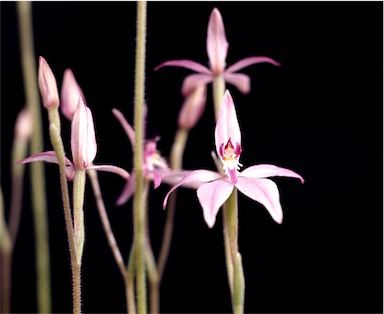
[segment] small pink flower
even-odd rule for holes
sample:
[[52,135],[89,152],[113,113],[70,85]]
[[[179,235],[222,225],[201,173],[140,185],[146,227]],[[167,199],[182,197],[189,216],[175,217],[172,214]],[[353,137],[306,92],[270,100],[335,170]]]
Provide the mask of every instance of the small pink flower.
[[[157,142],[159,138],[153,139],[148,139],[144,142],[143,153],[143,162],[142,166],[143,176],[146,179],[154,182],[154,188],[157,188],[162,183],[163,174],[167,173],[170,171],[166,161],[160,154],[157,149]],[[131,175],[124,188],[116,203],[119,206],[124,204],[131,198],[135,191],[135,174],[132,169]],[[116,109],[111,110],[117,119],[118,119],[126,133],[130,141],[132,148],[134,148],[135,138],[135,132],[131,125],[128,122],[120,111]],[[145,110],[145,119],[146,121],[146,108]]]
[[[82,98],[80,99],[72,121],[71,130],[71,147],[73,159],[73,162],[66,158],[67,175],[69,179],[73,178],[74,171],[79,170],[86,170],[91,169],[112,172],[118,174],[126,179],[130,176],[124,169],[110,165],[101,165],[97,166],[92,164],[97,152],[97,146],[95,136],[95,132],[92,114],[89,108],[87,107]],[[51,163],[59,163],[55,151],[49,151],[33,155],[19,162],[21,164],[38,161],[43,161]]]
[[47,109],[53,108],[57,108],[59,105],[59,99],[57,85],[55,77],[51,69],[48,64],[44,58],[40,56],[39,58],[38,79],[38,83],[42,98],[44,107]]
[[32,134],[33,128],[32,117],[29,110],[27,108],[23,108],[19,113],[16,120],[15,127],[15,134],[18,139],[22,139],[24,140],[30,138]]
[[185,99],[178,117],[178,126],[182,128],[190,129],[194,127],[200,118],[203,112],[205,107],[206,97],[206,85],[203,84],[196,86],[196,88],[190,91],[188,95],[186,95]]
[[235,187],[241,192],[252,199],[260,203],[267,209],[271,216],[277,223],[281,223],[283,218],[279,192],[276,184],[267,177],[280,176],[298,178],[304,184],[304,179],[298,174],[291,170],[268,164],[262,164],[249,167],[239,172],[240,165],[239,160],[242,151],[241,142],[241,134],[233,100],[228,90],[225,93],[221,106],[215,130],[215,139],[216,151],[223,165],[224,175],[208,170],[196,170],[189,173],[185,177],[172,187],[165,197],[163,205],[165,209],[170,194],[179,186],[187,186],[194,183],[198,198],[203,210],[204,219],[210,228],[214,226],[217,214],[220,208],[231,194]]
[[63,76],[63,81],[61,91],[61,109],[62,113],[67,119],[72,120],[76,110],[80,97],[86,102],[82,90],[78,84],[71,69],[66,69]]
[[237,62],[226,69],[226,59],[229,46],[226,37],[225,30],[221,14],[216,7],[211,13],[208,25],[206,46],[209,59],[210,68],[191,60],[175,60],[167,61],[157,66],[155,70],[165,66],[174,66],[183,67],[198,72],[195,74],[188,75],[184,80],[182,88],[182,94],[187,95],[199,85],[206,85],[212,82],[216,76],[223,76],[226,82],[233,85],[238,88],[244,95],[250,91],[250,80],[249,76],[241,73],[234,73],[250,65],[254,64],[267,62],[277,66],[281,64],[268,57],[260,56],[248,57]]

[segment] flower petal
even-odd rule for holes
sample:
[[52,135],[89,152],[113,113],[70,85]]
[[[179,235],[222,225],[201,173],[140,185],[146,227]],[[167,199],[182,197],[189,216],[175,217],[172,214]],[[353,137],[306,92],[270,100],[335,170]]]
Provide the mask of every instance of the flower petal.
[[261,165],[257,165],[249,167],[243,170],[239,175],[239,176],[251,178],[257,178],[255,179],[262,178],[273,177],[277,176],[297,178],[300,179],[301,183],[304,183],[304,179],[300,175],[293,171],[288,169],[269,164],[259,164]]
[[228,47],[228,43],[226,37],[224,25],[221,14],[217,8],[214,8],[210,16],[207,33],[207,39],[206,43],[207,47],[207,52],[209,59],[211,68],[214,74],[223,74],[226,65],[225,63],[227,55]]
[[253,64],[264,63],[270,63],[276,66],[282,65],[278,62],[268,57],[260,56],[255,56],[253,57],[248,57],[241,60],[235,63],[226,69],[225,73],[230,73],[237,72],[237,71],[246,67]]
[[187,185],[191,183],[203,183],[208,182],[219,179],[219,178],[223,177],[222,175],[216,172],[211,171],[207,170],[194,170],[196,171],[192,171],[186,176],[174,185],[171,189],[167,194],[164,200],[163,204],[163,208],[165,209],[169,195],[177,188],[182,185]]
[[256,179],[244,177],[239,176],[236,186],[240,192],[254,200],[260,203],[267,209],[271,216],[277,223],[281,224],[283,217],[282,208],[281,208],[279,191],[276,184],[272,180],[266,179]]
[[208,68],[196,62],[195,61],[182,59],[183,60],[172,60],[164,62],[159,65],[154,69],[155,71],[165,66],[172,66],[183,67],[194,71],[200,73],[208,74],[211,75],[212,71]]
[[248,75],[240,73],[225,73],[224,76],[225,81],[230,84],[234,85],[241,93],[245,94],[249,93],[251,87],[250,86],[250,78]]
[[230,93],[228,90],[226,90],[221,105],[216,126],[215,131],[215,143],[216,147],[217,155],[220,156],[220,146],[223,144],[227,144],[228,140],[231,139],[231,141],[235,147],[237,143],[241,146],[241,134],[234,103]]
[[72,120],[78,104],[80,96],[82,97],[85,103],[85,98],[83,93],[75,78],[73,73],[71,69],[66,69],[64,73],[62,86],[61,91],[61,109],[62,113],[67,119]]
[[193,128],[197,123],[205,109],[207,91],[206,90],[206,85],[199,85],[187,95],[180,111],[178,118],[178,123],[179,127],[189,129]]
[[93,169],[99,171],[103,171],[115,173],[119,175],[125,179],[128,179],[129,177],[129,173],[125,170],[119,167],[111,165],[92,165],[87,168],[88,169]]
[[233,191],[234,185],[230,183],[227,179],[222,179],[207,183],[200,186],[197,191],[197,195],[200,203],[203,209],[204,218],[209,228],[213,227],[215,223],[217,214],[220,208],[228,198]]
[[130,177],[127,181],[119,197],[116,202],[116,206],[120,206],[126,203],[133,195],[135,191],[135,176],[134,172],[131,172],[131,176]]
[[[192,172],[193,171],[183,170],[179,170],[163,169],[159,169],[159,173],[161,174],[162,178],[162,183],[167,183],[165,184],[173,185],[177,183]],[[183,187],[187,188],[196,189],[201,186],[202,182],[196,182],[191,181],[193,182],[188,182],[183,184]]]
[[195,90],[198,86],[202,85],[206,85],[213,81],[213,77],[212,75],[202,74],[191,74],[186,77],[183,82],[182,87],[182,95],[187,96]]
[[54,75],[51,69],[45,59],[41,55],[39,58],[38,79],[38,83],[43,102],[43,104],[46,109],[53,108],[57,108],[59,105],[59,101],[58,90],[56,80]]
[[[51,163],[55,163],[58,164],[58,160],[55,151],[49,151],[45,152],[39,153],[28,157],[22,160],[17,162],[19,164],[23,164],[38,161],[43,161]],[[65,158],[66,166],[72,166],[72,165],[71,161],[67,158]]]
[[94,125],[91,111],[85,104],[82,98],[80,98],[77,108],[73,117],[71,128],[71,148],[73,157],[73,161],[76,169],[86,169],[92,162],[96,156],[97,148]]
[[112,112],[119,121],[126,133],[130,141],[133,150],[134,147],[135,139],[135,132],[133,128],[128,122],[125,118],[123,114],[118,110],[114,108],[113,107]]

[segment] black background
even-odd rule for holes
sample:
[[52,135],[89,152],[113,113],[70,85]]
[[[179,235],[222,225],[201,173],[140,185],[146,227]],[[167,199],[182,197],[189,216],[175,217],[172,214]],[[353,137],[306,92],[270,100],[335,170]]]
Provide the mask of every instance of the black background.
[[[383,136],[383,2],[278,2],[148,2],[148,15],[146,99],[149,106],[147,136],[161,135],[158,147],[164,156],[168,156],[176,128],[176,121],[182,101],[181,82],[190,70],[170,67],[153,72],[155,66],[167,60],[188,59],[207,65],[205,41],[208,18],[213,8],[217,7],[223,16],[229,47],[227,65],[245,57],[259,55],[269,56],[282,63],[281,67],[264,64],[251,66],[241,71],[251,76],[251,92],[246,96],[229,86],[236,105],[243,136],[243,151],[241,161],[245,167],[259,163],[271,163],[295,170],[306,179],[304,186],[294,179],[275,178],[280,190],[284,214],[283,225],[275,224],[262,206],[240,195],[239,200],[239,241],[246,279],[245,312],[365,312],[382,312]],[[98,146],[97,164],[115,164],[131,170],[131,145],[110,110],[114,107],[122,111],[129,121],[133,121],[133,94],[136,2],[33,2],[33,13],[36,57],[44,56],[55,74],[60,88],[64,70],[69,67],[73,70],[94,116]],[[213,229],[206,227],[194,190],[180,189],[172,251],[162,284],[161,312],[231,312],[224,259],[221,212]],[[125,312],[124,286],[103,232],[89,184],[85,206],[86,240],[83,267],[83,312]],[[10,198],[9,155],[16,113],[25,105],[20,63],[16,7],[15,2],[1,2],[1,183],[7,208]],[[53,312],[72,312],[70,268],[61,202],[57,166],[46,164],[51,257]],[[33,221],[30,205],[30,190],[26,188],[20,231],[15,250],[13,274],[13,311],[18,312],[36,312]],[[99,178],[111,223],[123,256],[127,259],[132,239],[132,219],[131,202],[121,208],[113,205],[125,183],[114,174],[100,173]],[[190,134],[184,160],[186,169],[206,168],[214,170],[209,151],[214,148],[213,135],[214,123],[210,86],[205,114]],[[165,184],[151,194],[150,221],[153,250],[158,254],[165,214],[160,205],[168,188]],[[52,149],[48,137],[46,110],[43,110],[45,150]],[[69,123],[63,120],[64,139],[69,148]],[[26,187],[30,184],[27,170]]]

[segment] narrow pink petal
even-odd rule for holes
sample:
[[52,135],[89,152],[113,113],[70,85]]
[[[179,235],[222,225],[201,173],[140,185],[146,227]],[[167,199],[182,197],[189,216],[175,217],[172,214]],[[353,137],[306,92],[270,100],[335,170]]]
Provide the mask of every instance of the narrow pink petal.
[[182,95],[186,96],[195,90],[198,86],[202,85],[206,85],[213,81],[214,77],[212,75],[202,74],[191,74],[186,77],[183,82],[182,87]]
[[214,8],[210,16],[207,33],[207,39],[206,43],[207,47],[207,53],[209,58],[211,70],[216,74],[222,74],[224,71],[228,48],[228,43],[226,37],[224,25],[222,17],[218,9]]
[[235,63],[226,69],[225,73],[232,73],[249,66],[249,65],[261,63],[270,63],[276,66],[282,65],[278,62],[268,57],[260,56],[255,56],[253,57],[248,57],[241,60]]
[[282,210],[280,202],[280,197],[278,189],[276,184],[272,181],[268,179],[256,179],[243,177],[239,176],[236,186],[240,192],[252,199],[260,203],[267,209],[271,216],[276,222],[280,224],[282,222],[283,216]]
[[172,60],[164,62],[159,65],[154,69],[155,71],[165,66],[170,66],[183,67],[194,71],[200,73],[209,74],[209,76],[212,72],[210,69],[204,66],[203,65],[191,60],[187,60],[183,59],[184,60]]
[[216,150],[219,157],[220,155],[220,147],[223,143],[225,146],[230,138],[232,143],[235,147],[237,143],[241,146],[241,134],[234,103],[230,92],[226,89],[221,105],[216,126],[215,131],[215,138]]
[[[23,164],[38,161],[43,161],[51,163],[55,163],[58,164],[58,160],[55,151],[49,151],[45,152],[39,153],[28,157],[22,160],[17,162],[19,164]],[[71,161],[67,158],[65,158],[66,166],[72,166],[72,165]]]
[[160,173],[158,171],[154,170],[155,171],[152,171],[153,180],[154,184],[154,187],[155,189],[159,187],[161,183],[162,179],[162,177]]
[[206,90],[206,85],[199,85],[187,95],[180,111],[178,118],[178,126],[182,128],[189,129],[193,128],[197,123],[205,109],[207,91]]
[[212,181],[223,177],[222,175],[216,172],[211,171],[207,170],[194,170],[196,171],[191,171],[188,175],[175,184],[167,194],[164,200],[163,204],[163,208],[165,209],[169,195],[177,188],[182,185],[187,184],[185,185],[192,183],[203,183]]
[[72,120],[78,104],[80,96],[82,97],[85,103],[85,98],[83,93],[75,78],[73,73],[71,69],[66,69],[64,73],[62,86],[61,91],[61,109],[62,113],[67,119]]
[[135,139],[135,133],[133,128],[132,127],[125,118],[123,114],[118,110],[114,108],[113,107],[112,111],[115,116],[119,121],[127,135],[130,141],[133,150],[134,147]]
[[86,107],[87,121],[87,125],[86,123],[87,128],[86,149],[86,160],[85,158],[87,165],[93,164],[92,163],[96,156],[97,152],[97,145],[96,141],[94,123],[91,110],[90,111],[89,107],[85,106]]
[[224,76],[225,81],[230,84],[234,85],[240,92],[244,94],[248,94],[250,90],[251,86],[250,85],[250,79],[248,75],[240,73],[225,73]]
[[130,177],[127,181],[119,197],[116,202],[116,206],[120,206],[126,203],[133,195],[135,191],[135,176],[134,172],[131,172],[131,176]]
[[302,176],[291,170],[273,165],[269,164],[259,164],[261,165],[257,165],[249,167],[243,170],[239,175],[239,176],[251,178],[265,178],[278,176],[287,177],[297,178],[300,179],[301,183],[304,183],[304,180]]
[[46,109],[53,108],[57,108],[59,105],[59,101],[58,90],[56,80],[54,75],[51,69],[48,64],[44,58],[40,56],[39,58],[38,79],[38,83],[43,102],[43,104]]
[[[162,178],[162,183],[165,183],[169,185],[173,185],[177,183],[192,172],[193,171],[183,170],[182,170],[160,169],[159,172],[161,174]],[[183,187],[187,188],[196,189],[201,186],[202,182],[188,182],[183,184]]]
[[217,214],[220,208],[228,198],[233,191],[234,185],[230,183],[226,178],[222,180],[217,180],[212,182],[206,183],[200,186],[197,191],[197,195],[200,203],[203,209],[204,218],[209,228],[213,227],[215,223]]
[[125,179],[128,179],[129,177],[129,173],[125,170],[119,167],[111,165],[93,165],[91,166],[90,166],[86,169],[93,169],[98,171],[102,171],[111,172],[119,175]]

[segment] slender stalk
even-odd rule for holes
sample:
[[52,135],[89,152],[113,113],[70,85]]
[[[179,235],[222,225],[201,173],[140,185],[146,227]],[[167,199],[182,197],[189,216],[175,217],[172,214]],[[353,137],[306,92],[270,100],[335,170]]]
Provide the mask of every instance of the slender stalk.
[[131,314],[135,314],[136,312],[135,289],[134,281],[135,269],[135,259],[136,261],[135,254],[135,244],[133,244],[130,251],[129,259],[127,265],[127,269],[125,277],[126,292],[126,296],[128,313]]
[[237,194],[237,190],[238,189],[234,188],[230,196],[227,200],[225,204],[225,208],[224,209],[226,213],[226,227],[228,231],[230,250],[231,260],[233,265],[235,264],[236,256],[238,252],[238,217]]
[[135,184],[136,188],[133,201],[134,209],[134,239],[136,266],[135,264],[136,274],[138,314],[147,313],[146,286],[145,255],[145,218],[143,192],[143,176],[142,171],[143,149],[143,132],[144,118],[143,111],[145,91],[145,62],[146,26],[146,21],[147,5],[146,1],[137,1],[137,24],[136,51],[134,103],[134,124],[135,134],[134,157]]
[[3,196],[2,189],[0,189],[0,256],[1,280],[0,284],[1,292],[1,313],[9,313],[11,308],[11,303],[10,305],[11,297],[11,269],[12,243],[10,235],[7,227],[4,210]]
[[108,243],[111,249],[117,265],[124,279],[126,272],[125,264],[118,246],[113,232],[110,224],[105,206],[98,179],[97,171],[91,169],[86,171],[90,180],[93,191],[95,197],[96,203],[103,227],[108,241]]
[[[44,312],[46,313],[51,312],[51,296],[50,267],[47,214],[47,208],[45,194],[45,175],[44,168],[42,163],[33,163],[30,165],[32,182],[31,187],[33,213],[35,230],[37,281],[37,306],[40,313]],[[22,65],[26,103],[28,108],[32,115],[34,124],[31,142],[31,154],[40,153],[43,149],[43,140],[41,114],[41,108],[39,98],[37,83],[36,59],[34,54],[32,12],[32,2],[26,1],[19,1],[17,5]]]
[[[163,238],[159,256],[157,269],[159,278],[159,285],[162,278],[169,254],[172,237],[173,233],[175,212],[176,206],[177,190],[170,195],[166,211],[166,219],[165,221]],[[176,134],[174,142],[171,150],[170,157],[170,165],[173,170],[177,170],[182,168],[183,155],[185,150],[185,148],[189,133],[189,130],[184,128],[179,128]]]
[[223,76],[221,75],[214,77],[213,86],[213,96],[214,108],[215,116],[216,120],[217,120],[223,96],[225,92],[225,81]]
[[74,237],[74,232],[72,222],[72,218],[69,195],[68,190],[68,185],[65,170],[65,156],[63,144],[60,136],[59,132],[54,124],[50,124],[50,136],[52,145],[56,153],[58,159],[60,178],[61,191],[63,204],[65,223],[67,233],[70,255],[72,275],[73,293],[73,314],[81,314],[81,285],[80,268],[78,265],[76,255],[76,249]]
[[86,175],[85,170],[76,170],[75,173],[73,185],[73,202],[74,224],[74,233],[75,241],[76,255],[77,263],[80,269],[81,269],[85,238],[84,221],[84,212],[83,207],[84,203],[85,183]]
[[10,312],[12,286],[11,282],[12,278],[12,256],[19,228],[23,196],[23,182],[25,166],[16,163],[16,162],[25,158],[27,153],[28,143],[29,142],[28,138],[19,137],[16,133],[13,143],[11,157],[11,174],[12,179],[11,202],[9,211],[8,230],[9,246],[8,244],[2,253],[2,260],[1,264],[2,272],[1,288],[2,293],[1,295],[2,305],[2,313],[6,313]]

